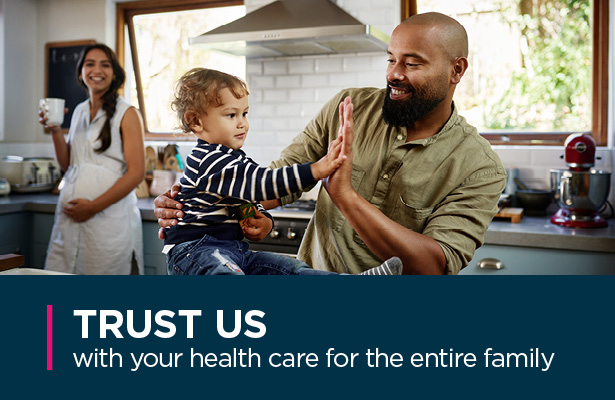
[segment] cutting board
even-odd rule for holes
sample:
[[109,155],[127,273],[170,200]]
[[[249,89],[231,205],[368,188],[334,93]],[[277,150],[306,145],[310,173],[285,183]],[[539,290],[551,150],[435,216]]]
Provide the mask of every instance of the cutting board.
[[523,208],[510,207],[506,207],[501,209],[500,210],[496,215],[495,217],[510,219],[512,223],[520,223],[523,215]]

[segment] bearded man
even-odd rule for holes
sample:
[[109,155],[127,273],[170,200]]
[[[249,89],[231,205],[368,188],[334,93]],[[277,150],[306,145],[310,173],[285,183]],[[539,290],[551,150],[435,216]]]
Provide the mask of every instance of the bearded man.
[[[465,29],[454,19],[439,13],[424,13],[409,18],[394,29],[388,49],[387,89],[363,88],[343,90],[326,104],[320,112],[270,166],[275,167],[318,160],[327,153],[328,145],[336,138],[341,126],[345,129],[344,147],[348,158],[336,172],[324,182],[318,196],[316,209],[303,239],[298,257],[315,268],[347,273],[358,273],[393,256],[402,259],[405,274],[456,274],[470,262],[476,249],[483,244],[485,231],[497,211],[497,203],[506,183],[506,173],[500,159],[485,139],[459,115],[453,101],[454,90],[468,68],[468,41]],[[168,192],[155,200],[155,212],[162,227],[175,223],[175,204]],[[258,223],[266,229],[271,222],[266,218],[258,218]],[[276,201],[262,203],[267,209],[280,204]],[[282,204],[293,202],[297,196],[280,199]]]

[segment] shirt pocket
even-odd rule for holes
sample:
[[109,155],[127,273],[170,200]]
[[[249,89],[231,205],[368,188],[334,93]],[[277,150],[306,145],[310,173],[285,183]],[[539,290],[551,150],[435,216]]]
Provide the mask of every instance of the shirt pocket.
[[417,207],[410,204],[405,200],[401,194],[395,203],[391,216],[392,219],[407,228],[419,233],[422,233],[426,225],[427,219],[433,212],[433,207]]
[[[425,208],[418,208],[406,203],[401,195],[399,195],[398,199],[393,203],[389,209],[391,211],[383,210],[384,214],[390,219],[405,227],[421,234],[424,229],[428,218],[433,212],[433,207]],[[355,231],[353,239],[355,243],[366,246],[360,237]]]

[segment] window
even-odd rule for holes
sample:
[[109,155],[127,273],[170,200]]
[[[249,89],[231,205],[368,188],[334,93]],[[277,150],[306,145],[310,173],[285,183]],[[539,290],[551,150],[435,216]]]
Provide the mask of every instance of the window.
[[192,136],[174,135],[178,122],[170,106],[175,81],[185,72],[191,68],[201,66],[221,70],[245,78],[245,58],[206,50],[189,44],[188,39],[194,37],[245,15],[245,8],[242,1],[201,1],[187,0],[181,1],[155,0],[145,2],[137,1],[117,4],[118,28],[118,57],[123,62],[128,75],[125,87],[125,95],[132,104],[138,104],[144,119],[147,139],[154,140],[193,140]]
[[608,69],[608,1],[592,0],[407,0],[402,10],[402,16],[431,11],[438,11],[456,18],[468,31],[470,42],[469,68],[455,94],[455,101],[463,115],[493,144],[523,144],[560,145],[571,132],[590,132],[599,145],[607,145]]

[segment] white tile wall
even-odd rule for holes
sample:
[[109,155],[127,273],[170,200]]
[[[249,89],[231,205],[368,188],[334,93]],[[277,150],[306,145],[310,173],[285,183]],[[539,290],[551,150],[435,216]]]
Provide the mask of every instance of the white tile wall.
[[[539,147],[505,146],[494,146],[494,148],[507,168],[517,168],[519,171],[519,178],[523,180],[529,187],[536,189],[545,189],[550,187],[550,169],[568,169],[563,156],[564,153],[563,148]],[[613,168],[615,156],[615,150],[604,148],[599,148],[596,152],[596,159],[595,168],[609,172],[613,172]],[[612,179],[609,201],[614,204],[614,191],[615,181]]]
[[[305,126],[331,97],[344,88],[370,86],[383,87],[385,80],[386,52],[338,55],[287,57],[247,60],[247,81],[251,93],[250,104],[251,137],[243,148],[256,162],[267,165],[273,160],[279,157],[279,153]],[[400,9],[399,0],[336,0],[336,4],[343,8],[360,21],[373,25],[390,35],[400,20]],[[251,11],[268,3],[262,0],[246,0],[247,10]]]

